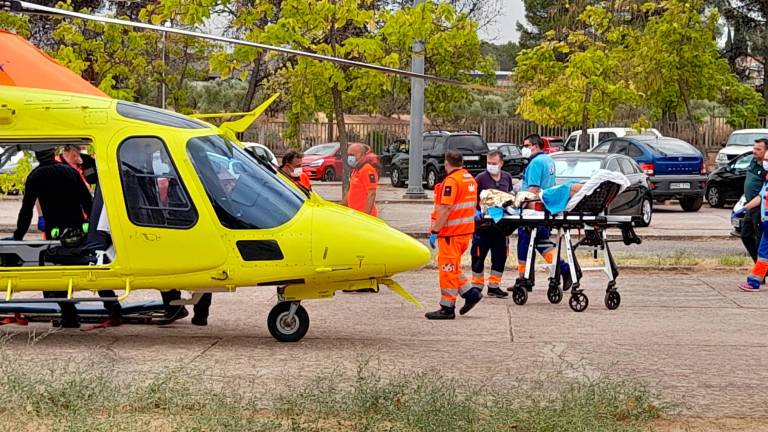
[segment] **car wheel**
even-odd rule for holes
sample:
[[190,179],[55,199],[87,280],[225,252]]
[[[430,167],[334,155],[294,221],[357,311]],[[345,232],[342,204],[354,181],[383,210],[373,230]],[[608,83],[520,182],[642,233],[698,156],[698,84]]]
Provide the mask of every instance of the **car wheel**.
[[652,200],[646,196],[641,203],[641,218],[635,222],[635,226],[642,227],[648,227],[651,223],[653,211]]
[[433,190],[437,184],[438,180],[438,175],[437,170],[433,167],[429,167],[427,171],[426,188],[426,189],[431,190]]
[[394,187],[398,187],[399,188],[404,186],[404,181],[403,183],[401,172],[400,174],[400,169],[396,167],[393,167],[391,171],[390,180],[391,178],[391,183]]
[[706,195],[707,201],[711,207],[717,208],[721,208],[725,205],[725,201],[717,185],[712,185],[706,190]]
[[681,208],[686,212],[696,212],[702,207],[703,203],[703,197],[683,197],[679,200]]
[[334,169],[330,167],[324,170],[323,173],[322,177],[322,181],[328,182],[336,180],[336,174]]

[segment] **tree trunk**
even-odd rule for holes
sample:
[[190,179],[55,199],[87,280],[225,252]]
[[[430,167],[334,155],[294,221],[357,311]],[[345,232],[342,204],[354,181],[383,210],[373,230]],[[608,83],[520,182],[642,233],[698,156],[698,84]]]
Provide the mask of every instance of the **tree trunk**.
[[337,85],[334,85],[331,89],[334,108],[334,115],[338,132],[338,140],[340,144],[340,155],[342,162],[342,193],[345,197],[349,187],[349,180],[350,168],[346,162],[348,153],[348,140],[345,126],[343,102],[342,101],[342,94]]
[[682,96],[692,134],[693,134],[693,145],[703,150],[699,142],[698,130],[694,116],[690,105],[690,101],[687,93],[687,89],[684,83],[678,81],[678,86]]
[[765,102],[768,103],[768,61],[765,61],[763,65],[763,92],[762,92]]
[[330,142],[334,142],[335,139],[334,134],[334,115],[332,111],[328,113],[327,114],[327,141]]
[[583,103],[583,109],[581,123],[581,134],[578,142],[576,146],[576,151],[582,151],[582,148],[589,151],[590,139],[588,132],[589,124],[589,120],[588,104],[591,102],[592,90],[590,86],[586,86]]
[[256,91],[261,80],[261,69],[263,62],[264,55],[262,51],[256,59],[253,64],[249,79],[248,88],[243,100],[242,107],[242,112],[247,112],[251,111]]

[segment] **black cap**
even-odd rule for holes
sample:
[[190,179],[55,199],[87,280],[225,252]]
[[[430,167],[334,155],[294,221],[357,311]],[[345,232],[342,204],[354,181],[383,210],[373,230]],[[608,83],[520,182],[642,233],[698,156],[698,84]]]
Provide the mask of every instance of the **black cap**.
[[38,151],[35,151],[35,156],[39,163],[40,162],[44,162],[53,160],[55,157],[55,149],[51,148],[51,149],[42,150]]

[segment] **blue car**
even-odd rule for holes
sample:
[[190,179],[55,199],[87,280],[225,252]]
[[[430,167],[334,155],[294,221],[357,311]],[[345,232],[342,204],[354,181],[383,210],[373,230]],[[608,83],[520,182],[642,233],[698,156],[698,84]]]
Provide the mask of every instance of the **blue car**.
[[702,153],[692,145],[677,138],[637,135],[607,139],[590,151],[596,153],[610,153],[626,155],[634,159],[648,177],[653,198],[658,202],[674,199],[678,199],[682,209],[687,212],[697,212],[703,204],[707,179],[706,174],[706,167]]

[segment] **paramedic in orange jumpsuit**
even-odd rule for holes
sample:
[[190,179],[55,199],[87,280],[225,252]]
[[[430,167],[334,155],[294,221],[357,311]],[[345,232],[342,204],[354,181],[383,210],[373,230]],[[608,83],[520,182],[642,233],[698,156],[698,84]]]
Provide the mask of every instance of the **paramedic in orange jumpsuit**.
[[302,163],[303,155],[295,150],[291,150],[284,155],[282,159],[282,164],[280,168],[285,175],[289,177],[292,181],[308,190],[311,190],[311,182],[309,176],[303,172]]
[[377,170],[371,163],[367,155],[364,147],[360,144],[351,144],[348,149],[347,163],[352,169],[350,177],[349,191],[342,201],[342,205],[344,205],[372,216],[378,217],[378,211],[375,205],[376,194],[379,180]]
[[470,281],[463,273],[461,263],[462,257],[468,249],[475,229],[474,217],[477,200],[477,183],[473,176],[463,168],[463,158],[461,153],[455,150],[446,151],[445,161],[446,179],[435,188],[435,204],[429,240],[430,246],[438,249],[438,259],[439,281],[441,293],[440,309],[426,314],[426,318],[431,320],[455,318],[455,303],[458,294],[466,300],[460,310],[461,315],[467,314],[482,298],[482,291],[477,288],[471,288]]

